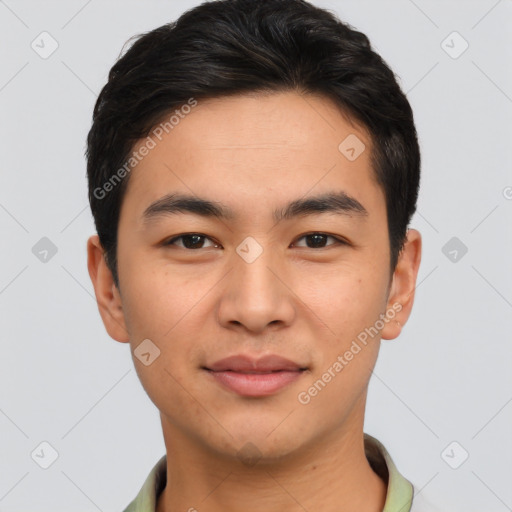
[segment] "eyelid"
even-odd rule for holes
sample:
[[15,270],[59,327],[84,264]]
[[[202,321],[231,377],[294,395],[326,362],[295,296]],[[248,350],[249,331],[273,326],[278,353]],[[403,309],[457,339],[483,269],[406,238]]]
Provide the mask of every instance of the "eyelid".
[[[315,235],[323,235],[334,239],[336,243],[328,245],[325,247],[316,248],[312,248],[304,246],[298,246],[301,248],[317,250],[323,249],[334,246],[339,245],[351,245],[348,241],[336,235],[320,231],[311,231],[300,235],[296,237],[295,241],[300,240],[308,236]],[[187,236],[191,236],[195,235],[206,239],[211,241],[215,245],[222,247],[220,243],[216,242],[213,238],[206,235],[202,233],[196,232],[188,232],[177,235],[163,242],[163,246],[173,246],[175,241]],[[198,249],[187,249],[186,247],[182,247],[183,249],[191,251],[198,251],[205,248],[202,247]],[[292,246],[295,242],[292,242]]]
[[[209,240],[215,245],[220,246],[220,244],[210,237],[204,234],[196,232],[187,232],[189,233],[184,233],[175,236],[169,239],[167,239],[161,244],[164,246],[172,246],[176,245],[173,242],[182,238],[195,235]],[[197,251],[204,248],[194,249],[188,249],[185,247],[179,247],[186,250],[193,251]]]
[[301,248],[319,250],[338,245],[349,245],[349,242],[342,238],[337,235],[334,235],[326,232],[318,231],[313,231],[302,234],[295,239],[300,241],[301,239],[311,235],[323,235],[327,237],[333,238],[336,242],[336,243],[328,245],[325,247],[316,248],[312,248],[301,246]]

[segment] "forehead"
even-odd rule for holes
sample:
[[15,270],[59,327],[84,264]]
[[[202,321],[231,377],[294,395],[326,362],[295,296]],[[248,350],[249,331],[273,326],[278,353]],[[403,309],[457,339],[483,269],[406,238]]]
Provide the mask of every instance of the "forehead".
[[[319,193],[334,189],[343,190],[353,197],[379,193],[380,189],[375,182],[370,162],[371,140],[366,131],[340,112],[336,105],[323,96],[303,95],[293,92],[255,94],[199,100],[194,108],[158,138],[153,137],[155,145],[132,170],[122,208],[141,214],[150,204],[166,194],[177,191],[230,203],[234,211],[239,210],[257,197],[260,206],[278,203],[288,195],[294,199],[312,192]],[[357,151],[356,158],[347,158],[347,142]],[[134,147],[134,152],[146,143],[145,138]]]

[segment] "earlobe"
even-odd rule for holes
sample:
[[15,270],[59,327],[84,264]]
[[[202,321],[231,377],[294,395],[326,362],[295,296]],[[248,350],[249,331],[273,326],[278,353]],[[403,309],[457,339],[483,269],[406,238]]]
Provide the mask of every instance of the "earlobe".
[[102,320],[107,331],[110,336],[117,341],[125,343],[129,341],[129,335],[127,330],[122,306],[121,297],[114,282],[112,274],[106,263],[104,256],[104,251],[99,240],[98,235],[92,235],[88,240],[87,244],[88,268],[89,274],[94,287],[98,307]]
[[394,312],[393,316],[381,331],[381,338],[390,340],[398,337],[403,327],[407,321],[411,313],[414,300],[417,276],[421,259],[421,235],[416,229],[409,229],[407,232],[407,239],[401,252],[393,275],[392,282],[386,312]]

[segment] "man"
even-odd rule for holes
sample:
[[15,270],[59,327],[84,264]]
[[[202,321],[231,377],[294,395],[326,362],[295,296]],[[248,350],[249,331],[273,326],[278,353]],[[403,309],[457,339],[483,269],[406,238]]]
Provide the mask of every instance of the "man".
[[420,173],[420,155],[411,108],[386,63],[373,51],[366,36],[303,0],[225,0],[205,3],[139,38],[114,66],[96,104],[87,148],[90,203],[98,234],[88,238],[88,266],[102,319],[111,338],[130,345],[136,370],[146,392],[160,412],[166,450],[126,512],[222,511],[425,512],[410,482],[400,474],[383,445],[362,431],[369,379],[379,351],[380,339],[395,339],[411,313],[421,252],[421,234],[407,227],[416,207]]

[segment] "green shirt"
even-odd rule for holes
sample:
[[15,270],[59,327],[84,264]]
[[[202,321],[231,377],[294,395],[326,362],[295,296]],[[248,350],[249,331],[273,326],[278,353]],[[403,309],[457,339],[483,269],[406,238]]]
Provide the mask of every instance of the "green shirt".
[[[438,512],[419,496],[413,500],[414,488],[412,484],[400,474],[384,446],[376,438],[364,433],[365,453],[372,468],[387,484],[387,494],[383,512]],[[166,456],[164,454],[152,469],[135,499],[128,506],[123,512],[155,512],[158,497],[166,485]]]

